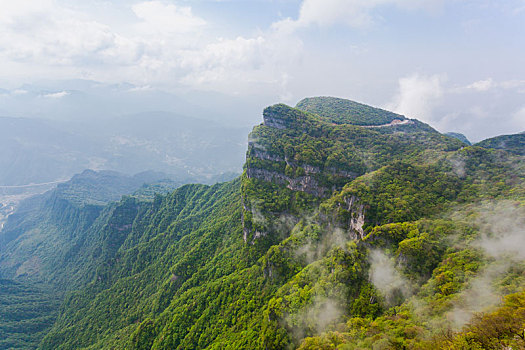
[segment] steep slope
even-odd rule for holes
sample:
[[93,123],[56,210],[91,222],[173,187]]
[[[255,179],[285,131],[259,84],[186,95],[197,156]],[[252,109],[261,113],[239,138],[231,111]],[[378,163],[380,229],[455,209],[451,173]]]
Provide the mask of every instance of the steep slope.
[[[150,331],[150,317],[157,315],[178,301],[185,312],[177,315],[184,318],[176,325],[185,333],[199,320],[202,303],[207,304],[206,298],[202,299],[210,286],[202,282],[219,281],[236,270],[241,269],[250,261],[249,253],[243,245],[241,233],[239,180],[210,187],[202,185],[188,185],[163,198],[157,197],[153,203],[130,219],[131,224],[126,239],[115,246],[116,255],[99,268],[93,280],[84,290],[71,294],[66,301],[64,313],[60,315],[54,327],[44,340],[42,347],[51,349],[88,347],[97,348],[108,346],[124,347],[139,322],[144,322],[138,329]],[[147,334],[134,337],[136,345],[150,340]],[[171,336],[172,341],[181,341],[172,331]],[[109,231],[107,237],[113,235]]]
[[446,137],[434,131],[415,131],[400,133],[383,133],[375,129],[371,129],[344,123],[335,125],[313,114],[303,112],[284,105],[276,105],[265,109],[263,115],[265,124],[255,127],[250,136],[245,169],[244,198],[245,241],[265,234],[271,229],[266,223],[275,221],[268,218],[288,214],[293,216],[315,208],[322,198],[330,196],[334,190],[339,190],[345,184],[360,176],[397,161],[417,164],[434,163],[447,154],[460,149],[464,144],[457,140]]
[[[234,349],[437,348],[439,334],[451,334],[487,305],[497,304],[501,295],[522,291],[525,285],[525,266],[522,245],[525,212],[525,165],[522,157],[502,150],[470,146],[414,121],[413,127],[388,131],[392,126],[373,128],[352,124],[353,103],[346,103],[350,109],[335,122],[327,116],[339,113],[333,110],[324,116],[283,105],[270,106],[263,112],[264,124],[255,127],[250,137],[244,172],[240,179],[212,186],[186,185],[167,195],[159,195],[150,203],[129,198],[105,208],[86,234],[86,242],[98,242],[78,250],[81,258],[73,276],[88,275],[84,288],[69,292],[55,323],[40,345],[41,349],[225,349]],[[490,296],[476,296],[473,290],[489,291]]]
[[[76,256],[75,250],[81,249],[86,234],[104,212],[110,210],[105,206],[110,202],[118,200],[125,194],[130,194],[143,186],[147,182],[162,179],[166,176],[160,173],[144,173],[131,177],[119,173],[106,171],[98,172],[87,170],[80,174],[75,176],[69,181],[59,185],[53,190],[26,200],[16,212],[10,216],[4,228],[0,233],[0,276],[4,278],[24,277],[48,282],[56,278],[61,279],[65,284],[69,277],[59,266],[68,265],[68,256]],[[179,186],[188,179],[177,182],[171,180],[171,189]]]
[[48,290],[30,283],[18,282],[10,280],[0,279],[0,335],[0,349],[29,349],[34,348],[44,336],[55,319],[56,314],[60,301],[58,297],[52,290]]
[[151,172],[138,174],[132,177],[109,171],[96,172],[87,170],[47,193],[25,200],[15,213],[10,216],[5,227],[0,233],[0,277],[1,281],[0,296],[3,312],[0,316],[0,329],[4,340],[0,344],[0,349],[34,348],[50,328],[54,320],[65,291],[81,287],[93,277],[96,265],[103,255],[99,250],[107,255],[109,239],[102,236],[107,225],[118,225],[119,218],[134,210],[133,205],[138,206],[139,200],[130,199],[118,204],[107,204],[121,198],[123,194],[129,194],[139,189],[138,199],[153,198],[153,193],[178,187],[183,181],[164,180],[151,187],[144,183],[166,178],[164,174]]

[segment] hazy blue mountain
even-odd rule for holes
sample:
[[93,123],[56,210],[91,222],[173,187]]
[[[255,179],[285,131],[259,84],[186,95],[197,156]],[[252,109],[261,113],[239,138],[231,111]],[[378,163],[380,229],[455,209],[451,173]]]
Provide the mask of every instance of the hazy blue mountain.
[[219,124],[163,112],[152,112],[125,116],[108,120],[94,120],[90,122],[71,122],[18,118],[0,118],[0,185],[22,185],[64,180],[85,169],[120,171],[129,174],[150,170],[182,175],[195,175],[210,176],[226,172],[239,172],[242,166],[246,135],[245,129],[223,127]]
[[31,118],[39,118],[70,121],[88,121],[99,118],[105,120],[129,114],[148,112],[152,110],[157,110],[184,115],[219,123],[225,125],[232,124],[248,127],[259,120],[259,113],[262,107],[267,103],[264,96],[259,95],[251,97],[236,97],[214,92],[185,91],[177,92],[165,91],[147,86],[139,86],[127,83],[115,84],[107,84],[95,81],[77,79],[73,80],[41,81],[40,83],[26,84],[10,90],[4,89],[0,91],[0,115]]

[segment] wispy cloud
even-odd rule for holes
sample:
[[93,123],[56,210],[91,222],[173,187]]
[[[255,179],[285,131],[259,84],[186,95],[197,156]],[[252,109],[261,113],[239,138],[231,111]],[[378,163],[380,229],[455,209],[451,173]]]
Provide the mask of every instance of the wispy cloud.
[[190,33],[200,29],[207,24],[206,20],[193,14],[192,8],[188,6],[177,6],[173,4],[166,3],[159,1],[146,1],[132,5],[132,10],[141,21],[138,25],[141,32],[150,32],[166,34],[181,33]]
[[386,303],[390,306],[400,303],[412,295],[413,291],[411,284],[396,268],[392,259],[383,252],[379,250],[372,250],[369,257],[370,267],[370,280],[372,283],[380,292],[385,299]]
[[469,89],[472,89],[478,91],[486,91],[493,87],[494,85],[492,78],[487,78],[489,79],[481,80],[477,81],[470,84],[465,88]]
[[355,28],[361,28],[370,26],[382,17],[376,11],[381,8],[391,6],[406,9],[419,9],[423,8],[427,9],[434,8],[440,5],[443,1],[437,0],[426,1],[406,0],[304,0],[301,5],[298,17],[297,19],[288,18],[275,23],[274,27],[287,32],[312,25],[325,26],[340,24]]
[[470,140],[477,142],[484,138],[506,133],[517,133],[525,128],[525,113],[521,104],[516,102],[521,100],[520,96],[525,85],[522,80],[516,80],[498,81],[492,78],[480,79],[464,85],[453,85],[445,74],[424,75],[419,73],[415,73],[399,78],[397,91],[385,108],[428,123],[442,132],[453,131],[465,133]]
[[58,99],[59,99],[64,97],[70,95],[70,93],[66,91],[59,91],[61,92],[57,92],[45,94],[41,95],[45,98]]
[[517,266],[525,261],[525,211],[519,204],[508,201],[487,203],[478,210],[478,218],[477,223],[480,227],[480,238],[474,242],[474,246],[479,247],[486,255],[492,259],[469,283],[469,287],[461,292],[460,296],[454,302],[454,308],[446,315],[458,329],[470,320],[474,314],[499,303],[503,295],[496,285],[505,277],[512,266]]

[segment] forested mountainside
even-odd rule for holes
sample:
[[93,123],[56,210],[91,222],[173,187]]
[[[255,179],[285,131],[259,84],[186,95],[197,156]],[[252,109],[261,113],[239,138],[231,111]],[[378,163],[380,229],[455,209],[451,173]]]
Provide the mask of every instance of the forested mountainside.
[[[130,197],[103,208],[88,229],[75,232],[85,243],[51,273],[43,272],[49,283],[69,289],[54,323],[38,346],[42,349],[361,349],[481,348],[524,347],[525,253],[525,162],[513,143],[468,146],[456,138],[445,136],[421,122],[345,100],[324,97],[307,99],[294,108],[280,104],[264,109],[264,123],[255,127],[250,136],[243,176],[233,181],[214,185],[186,185],[166,195],[156,195],[152,202]],[[38,235],[31,223],[24,231],[27,236]]]
[[101,249],[101,240],[98,236],[104,234],[104,225],[114,225],[127,207],[121,203],[108,205],[111,201],[119,201],[124,194],[133,194],[126,203],[153,199],[155,193],[166,193],[190,181],[188,178],[177,180],[166,178],[165,173],[145,172],[130,177],[116,172],[87,170],[68,181],[58,185],[56,189],[23,201],[17,211],[9,217],[8,222],[0,233],[0,303],[2,307],[0,314],[0,349],[23,348],[35,348],[53,322],[65,292],[72,289],[79,288],[92,278],[96,259],[91,254],[94,247]]
[[512,153],[519,155],[525,155],[525,133],[521,132],[523,133],[511,135],[504,135],[484,140],[475,145],[486,148],[501,149],[505,150]]

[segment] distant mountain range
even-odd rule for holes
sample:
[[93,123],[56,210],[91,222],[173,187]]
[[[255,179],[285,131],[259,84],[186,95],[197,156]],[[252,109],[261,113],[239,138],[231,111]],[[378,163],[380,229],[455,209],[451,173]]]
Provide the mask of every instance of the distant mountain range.
[[106,121],[96,120],[89,122],[71,122],[18,118],[0,118],[0,185],[9,186],[65,180],[84,169],[105,170],[112,170],[130,174],[148,170],[165,172],[177,175],[186,175],[211,176],[226,172],[240,172],[245,146],[246,130],[242,128],[227,128],[213,122],[184,117],[164,112],[151,112],[115,118]]

